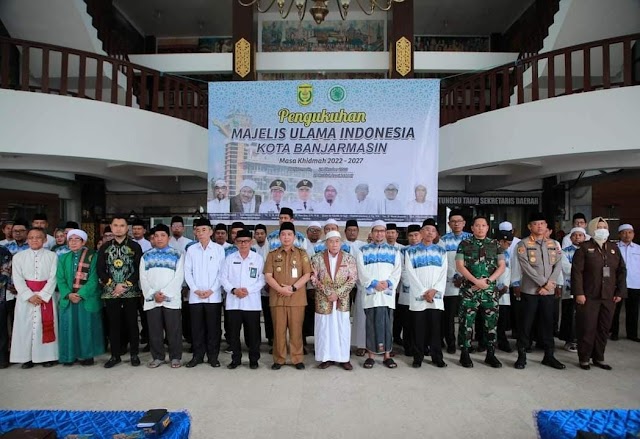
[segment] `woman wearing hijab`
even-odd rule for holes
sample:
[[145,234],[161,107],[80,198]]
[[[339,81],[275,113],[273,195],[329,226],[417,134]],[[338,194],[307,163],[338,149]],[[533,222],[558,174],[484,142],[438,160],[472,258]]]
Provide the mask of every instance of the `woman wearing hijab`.
[[578,355],[581,369],[590,370],[589,360],[592,360],[594,365],[605,370],[612,370],[611,366],[604,362],[604,353],[616,304],[627,296],[626,279],[626,266],[617,245],[608,240],[609,236],[608,223],[601,217],[596,217],[588,223],[587,233],[592,237],[590,241],[585,241],[576,251],[573,258],[571,274],[571,286],[576,302],[576,330],[578,343]]
[[100,291],[96,269],[97,258],[94,251],[85,247],[87,235],[83,230],[74,229],[67,232],[67,243],[70,251],[58,258],[57,283],[60,294],[59,313],[59,362],[70,366],[78,359],[83,366],[94,365],[94,357],[104,353],[104,344],[101,311]]

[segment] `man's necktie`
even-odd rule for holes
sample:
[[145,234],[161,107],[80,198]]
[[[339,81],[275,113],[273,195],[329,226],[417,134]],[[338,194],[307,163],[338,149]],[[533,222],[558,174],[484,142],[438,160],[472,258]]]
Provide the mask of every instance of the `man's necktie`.
[[276,203],[276,206],[278,211],[278,213],[280,209],[279,204],[280,203]]
[[303,203],[304,210],[306,210],[307,206],[307,204],[308,203],[304,202]]

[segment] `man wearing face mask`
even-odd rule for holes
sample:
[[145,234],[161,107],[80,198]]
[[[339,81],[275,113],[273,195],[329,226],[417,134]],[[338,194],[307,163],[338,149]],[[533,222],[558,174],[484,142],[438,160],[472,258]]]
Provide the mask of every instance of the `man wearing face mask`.
[[576,331],[578,343],[578,355],[581,369],[590,370],[589,360],[592,360],[594,365],[607,371],[613,368],[604,362],[604,353],[611,325],[616,304],[627,296],[626,274],[627,270],[618,246],[608,240],[609,236],[608,223],[601,217],[597,217],[589,222],[587,232],[592,235],[592,239],[581,244],[574,254],[571,273],[571,286],[576,302]]

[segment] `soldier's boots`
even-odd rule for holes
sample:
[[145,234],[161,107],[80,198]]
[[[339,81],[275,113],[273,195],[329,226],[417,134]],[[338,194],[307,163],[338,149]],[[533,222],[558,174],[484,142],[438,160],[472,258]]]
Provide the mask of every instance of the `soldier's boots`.
[[492,367],[493,368],[500,368],[502,367],[502,363],[495,357],[495,347],[493,346],[488,346],[487,348],[487,352],[486,357],[484,361],[484,363]]
[[462,349],[461,347],[460,363],[462,367],[468,368],[472,368],[473,367],[473,363],[470,357],[469,353],[469,349],[463,347]]
[[524,369],[526,366],[526,349],[520,348],[518,348],[518,357],[516,362],[515,363],[514,367],[517,369]]

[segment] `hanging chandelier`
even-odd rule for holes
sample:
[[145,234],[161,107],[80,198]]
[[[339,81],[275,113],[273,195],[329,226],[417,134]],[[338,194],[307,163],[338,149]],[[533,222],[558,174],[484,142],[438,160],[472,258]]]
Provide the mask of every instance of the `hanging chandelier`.
[[[251,7],[255,6],[258,12],[263,13],[269,11],[275,3],[277,5],[280,16],[284,19],[288,17],[295,3],[298,12],[298,16],[300,21],[304,19],[307,9],[307,4],[312,2],[312,6],[308,9],[314,20],[318,24],[322,23],[329,12],[328,0],[237,0],[242,6]],[[369,15],[373,14],[376,9],[383,11],[389,11],[392,7],[394,3],[400,3],[405,0],[355,0],[360,8],[365,14]],[[346,19],[350,6],[351,0],[335,0],[342,20]]]

